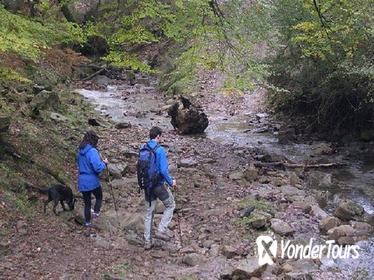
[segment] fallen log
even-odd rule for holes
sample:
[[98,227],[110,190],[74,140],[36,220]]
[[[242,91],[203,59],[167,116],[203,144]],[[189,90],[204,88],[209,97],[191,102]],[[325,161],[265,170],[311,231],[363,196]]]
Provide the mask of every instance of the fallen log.
[[101,68],[101,69],[92,74],[87,77],[82,79],[82,81],[87,81],[92,79],[93,78],[106,70],[106,68]]
[[336,168],[344,166],[348,165],[345,163],[330,163],[310,164],[291,163],[283,162],[271,162],[267,163],[261,162],[256,162],[253,164],[257,167],[276,167],[295,168],[302,168],[306,169],[313,168]]

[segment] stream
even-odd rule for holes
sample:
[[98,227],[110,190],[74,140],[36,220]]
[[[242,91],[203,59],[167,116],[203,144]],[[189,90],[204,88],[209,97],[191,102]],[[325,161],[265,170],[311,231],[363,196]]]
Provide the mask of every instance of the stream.
[[[208,104],[203,107],[209,118],[210,123],[205,135],[197,137],[207,137],[212,140],[235,147],[255,149],[258,153],[269,154],[276,157],[285,158],[295,163],[302,163],[310,161],[317,163],[337,162],[346,164],[342,168],[315,170],[309,172],[316,174],[315,178],[327,178],[328,183],[322,185],[310,183],[310,188],[329,193],[325,211],[330,212],[335,202],[343,198],[349,198],[361,205],[367,213],[374,214],[374,153],[373,144],[368,143],[354,142],[336,148],[337,152],[329,155],[317,154],[316,150],[323,142],[279,144],[276,130],[272,129],[275,122],[264,112],[255,112],[251,103],[252,95],[244,95],[244,102],[248,104],[242,112],[233,116],[228,116],[216,110]],[[124,84],[114,86],[108,85],[106,90],[94,90],[80,89],[76,91],[82,95],[102,113],[116,122],[126,122],[147,128],[156,125],[167,130],[172,130],[173,128],[163,106],[165,106],[163,98],[156,90],[156,80],[150,80],[149,85],[137,84],[133,86]],[[336,261],[342,270],[353,271],[360,267],[365,269],[369,274],[369,279],[374,279],[374,238],[360,243],[360,258],[356,260],[342,260]]]

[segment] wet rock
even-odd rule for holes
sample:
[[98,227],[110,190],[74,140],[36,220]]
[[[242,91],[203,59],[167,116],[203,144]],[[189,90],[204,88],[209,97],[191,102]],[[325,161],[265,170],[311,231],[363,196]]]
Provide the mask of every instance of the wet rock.
[[288,235],[292,235],[294,232],[293,228],[287,223],[279,219],[271,219],[271,227],[275,233],[277,233],[280,235],[284,236]]
[[321,231],[321,232],[326,233],[331,229],[336,227],[340,225],[341,223],[339,219],[335,217],[327,217],[323,219],[319,222],[319,227]]
[[118,179],[122,178],[122,177],[125,173],[128,166],[124,163],[109,163],[108,165],[108,169],[110,173],[113,177],[114,178]]
[[119,122],[121,123],[117,123],[115,126],[115,128],[120,129],[125,129],[130,128],[132,127],[131,123],[127,122]]
[[238,265],[233,271],[231,275],[232,279],[241,280],[249,279],[252,277],[261,277],[262,274],[265,270],[267,266],[266,265],[260,266],[258,263],[258,258],[256,257],[250,257],[246,259],[241,261]]
[[52,91],[43,90],[34,97],[30,103],[30,107],[33,113],[33,114],[37,114],[40,110],[47,110],[54,111],[59,109],[61,103],[59,97],[57,93]]
[[338,206],[335,211],[334,215],[339,218],[343,220],[350,220],[354,218],[355,216],[359,216],[363,214],[364,213],[364,209],[361,206],[350,200],[347,200],[340,202]]
[[339,244],[343,245],[354,244],[354,234],[355,232],[352,226],[348,225],[340,225],[340,226],[333,228],[328,231],[329,239],[333,239],[334,240]]
[[209,123],[208,118],[204,112],[199,108],[193,105],[187,98],[181,97],[181,100],[183,104],[183,108],[178,102],[171,106],[168,111],[168,115],[171,116],[171,123],[175,129],[178,129],[182,134],[186,134],[203,133],[207,127]]
[[182,262],[183,263],[187,265],[192,267],[200,264],[205,261],[205,258],[202,256],[196,253],[192,253],[183,257]]
[[230,259],[236,256],[237,254],[238,256],[237,251],[237,249],[233,247],[228,245],[223,245],[225,246],[222,246],[221,250],[221,254],[227,258],[228,259]]
[[66,122],[68,119],[64,116],[60,114],[53,112],[51,113],[50,114],[50,118],[55,121],[58,122]]
[[11,119],[9,116],[0,116],[0,133],[4,133],[8,131],[10,125]]
[[319,219],[323,219],[328,217],[328,214],[324,211],[318,206],[317,205],[313,205],[311,208],[310,215],[311,215]]

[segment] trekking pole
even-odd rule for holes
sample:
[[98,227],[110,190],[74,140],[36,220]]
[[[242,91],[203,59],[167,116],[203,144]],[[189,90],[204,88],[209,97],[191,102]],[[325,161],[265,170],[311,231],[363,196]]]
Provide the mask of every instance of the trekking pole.
[[114,192],[111,181],[110,173],[108,168],[107,167],[108,183],[110,188],[110,192],[113,200],[114,208],[118,219],[118,211],[116,201],[115,199]]

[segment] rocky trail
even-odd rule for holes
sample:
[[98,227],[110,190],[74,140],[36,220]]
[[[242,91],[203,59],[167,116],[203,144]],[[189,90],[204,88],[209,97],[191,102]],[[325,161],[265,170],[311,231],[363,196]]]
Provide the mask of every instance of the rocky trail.
[[[356,274],[374,277],[372,253],[373,196],[367,193],[354,198],[367,197],[362,203],[344,200],[346,196],[318,190],[336,186],[334,171],[279,168],[265,163],[280,162],[313,163],[337,162],[347,160],[329,143],[314,143],[306,145],[279,146],[278,139],[293,140],[294,135],[261,110],[262,93],[260,89],[251,95],[223,94],[213,94],[211,90],[217,86],[208,82],[216,79],[206,79],[201,93],[196,100],[209,117],[210,123],[205,135],[183,136],[174,131],[167,116],[166,110],[173,100],[165,100],[155,89],[156,81],[148,77],[137,77],[138,84],[132,85],[97,76],[94,84],[87,82],[76,86],[84,89],[78,91],[103,114],[95,120],[99,126],[101,138],[98,149],[110,159],[111,183],[119,210],[115,212],[107,176],[103,175],[104,203],[102,215],[94,222],[96,228],[88,232],[75,222],[81,214],[83,203],[79,202],[74,212],[64,212],[57,218],[50,210],[46,216],[40,211],[30,221],[16,221],[10,239],[1,248],[12,246],[13,254],[0,265],[2,273],[0,279],[225,279],[314,279],[349,279]],[[156,241],[156,247],[150,251],[143,250],[143,198],[138,192],[135,167],[138,148],[148,137],[148,130],[153,124],[164,128],[163,145],[168,148],[170,171],[177,181],[178,186],[174,193],[177,206],[171,226],[174,236],[171,242]],[[255,239],[260,235],[268,235],[293,240],[302,244],[308,243],[310,238],[315,238],[317,243],[331,238],[342,244],[353,244],[360,242],[362,249],[360,259],[354,261],[348,260],[334,261],[324,258],[320,260],[278,260],[274,266],[259,267]],[[156,210],[156,225],[159,220],[163,209],[161,203]],[[349,181],[340,180],[340,186],[349,185]],[[252,165],[259,162],[266,164],[261,168]],[[363,268],[364,272],[357,271],[357,267]],[[370,180],[370,171],[365,180]]]

